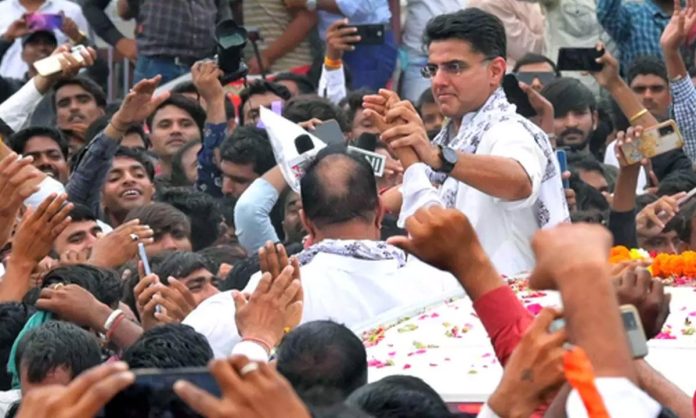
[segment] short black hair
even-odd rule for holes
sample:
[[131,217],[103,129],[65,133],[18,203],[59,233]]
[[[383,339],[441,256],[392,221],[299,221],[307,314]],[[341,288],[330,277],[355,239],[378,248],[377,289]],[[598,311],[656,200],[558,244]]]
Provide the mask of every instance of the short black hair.
[[322,121],[327,121],[333,119],[337,121],[342,131],[346,132],[351,129],[347,122],[345,114],[340,108],[327,99],[314,95],[296,96],[287,102],[283,111],[283,117],[293,122],[298,123],[307,121],[313,118],[316,118]]
[[220,284],[220,291],[235,290],[243,290],[248,284],[252,276],[256,273],[260,271],[260,263],[258,253],[252,253],[246,258],[235,264],[234,269],[232,269]]
[[561,77],[561,73],[558,69],[554,61],[547,57],[543,55],[529,52],[530,53],[525,54],[522,58],[517,61],[512,71],[514,73],[518,72],[521,67],[527,65],[531,64],[546,63],[551,66],[553,71],[557,77]]
[[235,265],[247,257],[247,253],[243,246],[239,244],[223,244],[208,247],[198,251],[198,253],[206,257],[213,265],[214,270],[213,273],[217,273],[221,264],[226,263],[231,265]]
[[385,418],[441,418],[452,417],[446,404],[433,388],[419,378],[413,376],[393,375],[359,388],[347,399],[346,404],[358,407],[365,412],[376,417]]
[[635,78],[640,75],[655,75],[662,79],[668,83],[669,81],[665,64],[661,59],[655,56],[638,56],[633,62],[628,69],[627,74],[627,81],[629,86]]
[[296,84],[301,95],[310,94],[316,94],[317,87],[312,82],[307,76],[305,76],[289,72],[283,72],[276,75],[273,81],[277,83],[277,82],[282,81],[291,81]]
[[292,96],[291,92],[284,86],[280,84],[271,82],[264,80],[257,80],[249,84],[245,89],[244,89],[239,93],[240,98],[239,113],[240,125],[244,125],[244,106],[251,96],[264,94],[269,92],[274,94],[285,101],[289,100]]
[[239,126],[229,137],[224,140],[220,147],[220,156],[221,160],[243,165],[248,164],[253,164],[253,171],[259,175],[262,175],[276,165],[276,162],[272,147],[266,131],[255,127],[247,126]]
[[348,154],[344,151],[327,147],[318,153],[316,159],[309,164],[301,181],[301,195],[304,213],[308,219],[320,226],[337,224],[360,218],[367,222],[372,222],[377,214],[378,200],[376,182],[372,168],[364,158],[358,158]]
[[367,357],[365,348],[360,339],[349,329],[343,325],[327,320],[320,320],[306,323],[298,327],[284,337],[276,352],[278,370],[292,385],[299,394],[317,387],[325,387],[339,391],[345,398],[356,389],[367,383]]
[[154,165],[151,160],[147,153],[142,150],[130,148],[119,146],[113,157],[112,161],[117,158],[126,158],[131,159],[137,162],[142,165],[145,170],[146,174],[152,182],[154,182],[155,176],[155,170]]
[[207,193],[184,187],[167,188],[159,195],[157,200],[171,205],[188,216],[191,226],[191,243],[194,251],[200,250],[213,244],[219,237],[221,232],[220,225],[223,221],[223,216],[218,201]]
[[26,376],[30,383],[37,383],[45,379],[50,372],[60,367],[65,367],[69,372],[72,379],[84,371],[101,364],[101,349],[96,336],[71,323],[63,321],[49,321],[28,332],[20,341],[16,353],[16,362],[19,371],[23,366],[27,371]]
[[199,95],[198,90],[192,81],[183,81],[178,83],[170,90],[172,94],[180,94],[191,93]]
[[563,117],[572,111],[581,112],[587,109],[593,112],[597,109],[597,104],[594,94],[583,84],[579,80],[572,78],[558,78],[543,87],[541,94],[553,105],[555,112],[555,118]]
[[363,108],[363,100],[364,96],[368,95],[375,94],[375,91],[367,88],[360,88],[362,89],[355,90],[348,93],[346,97],[342,99],[339,103],[339,107],[344,110],[349,127],[352,127],[355,117],[358,111]]
[[481,53],[488,58],[507,57],[506,33],[502,21],[494,15],[473,6],[453,13],[443,14],[432,18],[427,24],[425,31],[423,44],[429,47],[432,42],[454,39],[465,41],[469,43],[473,52]]
[[143,142],[144,147],[146,150],[151,148],[151,143],[149,137],[146,133],[142,125],[136,124],[137,125],[132,125],[127,128],[124,134],[124,137],[131,134],[136,134],[140,136]]
[[675,170],[663,178],[660,182],[657,192],[658,196],[672,195],[681,192],[688,192],[696,186],[696,174],[691,170]]
[[93,221],[97,220],[96,216],[90,208],[80,203],[73,203],[73,207],[69,214],[72,223],[78,222]]
[[600,163],[593,156],[580,153],[568,153],[569,157],[568,162],[569,167],[573,170],[593,171],[601,173],[603,175],[605,175],[604,169]]
[[193,148],[202,144],[201,141],[194,140],[188,142],[178,149],[172,158],[171,169],[170,184],[175,187],[188,186],[192,185],[186,175],[185,168],[182,160],[184,155]]
[[35,311],[34,307],[28,304],[17,302],[5,302],[0,304],[0,322],[2,325],[0,328],[0,364],[4,365],[0,369],[0,391],[6,391],[12,388],[11,383],[12,379],[7,370],[6,366],[8,362],[12,346],[15,340],[25,325],[27,321]]
[[158,240],[162,235],[176,231],[181,232],[190,239],[191,233],[191,224],[188,217],[180,210],[169,204],[161,202],[152,202],[152,203],[132,209],[125,218],[124,223],[134,219],[139,219],[141,225],[148,225],[154,232],[154,239]]
[[692,200],[680,208],[678,215],[683,218],[683,222],[680,225],[678,232],[679,237],[682,241],[686,243],[690,243],[692,231],[692,221],[696,216],[696,200]]
[[123,353],[123,359],[132,369],[141,368],[157,368],[166,369],[188,367],[205,367],[213,357],[213,352],[208,342],[204,336],[198,333],[190,326],[179,324],[165,324],[149,329]]
[[24,154],[27,143],[34,137],[41,136],[47,137],[53,140],[58,146],[66,161],[68,157],[68,143],[65,137],[61,131],[57,129],[49,127],[36,126],[23,129],[13,134],[9,139],[9,146],[14,152],[21,155]]
[[[78,85],[86,91],[92,96],[93,96],[98,107],[105,108],[107,104],[106,95],[100,86],[90,78],[79,75],[74,77],[59,80],[54,86],[53,91],[56,92],[64,86],[73,85]],[[56,99],[57,96],[54,92],[52,103],[54,112],[57,106]]]
[[47,288],[58,283],[62,283],[66,285],[73,284],[77,285],[83,288],[93,295],[96,299],[110,307],[115,308],[119,303],[122,293],[123,286],[120,278],[118,274],[115,270],[97,267],[84,264],[76,264],[78,265],[61,266],[49,271],[43,280],[41,288]]
[[214,275],[216,274],[213,263],[203,255],[192,252],[179,251],[168,254],[165,259],[152,271],[159,276],[162,282],[166,284],[166,280],[169,276],[179,279],[187,276],[200,269],[206,269]]
[[199,103],[187,97],[180,94],[172,94],[169,98],[159,105],[148,117],[146,123],[151,132],[153,129],[153,122],[156,115],[159,111],[168,106],[174,106],[188,113],[194,121],[199,129],[201,140],[203,137],[203,131],[206,118],[206,113]]

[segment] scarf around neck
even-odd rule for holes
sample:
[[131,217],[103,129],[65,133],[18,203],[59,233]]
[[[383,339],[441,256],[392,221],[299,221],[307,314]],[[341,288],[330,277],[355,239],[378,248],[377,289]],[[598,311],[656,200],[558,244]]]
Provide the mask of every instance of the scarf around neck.
[[337,255],[363,260],[370,260],[374,261],[385,260],[395,260],[401,269],[406,263],[406,254],[400,249],[383,241],[361,240],[323,240],[296,255],[301,266],[303,266],[309,263],[320,253],[325,253]]
[[[562,184],[560,169],[551,145],[546,134],[529,120],[516,113],[516,107],[509,103],[502,88],[498,88],[478,111],[466,114],[462,119],[459,131],[452,139],[449,134],[450,126],[448,122],[432,142],[438,145],[447,146],[461,152],[475,154],[484,135],[493,125],[513,120],[527,130],[543,153],[546,159],[546,165],[538,197],[533,207],[537,223],[539,228],[548,228],[563,222],[568,222],[570,218],[564,191]],[[453,178],[434,172],[430,175],[432,181],[441,185],[440,196],[446,207],[451,208],[456,207],[458,189],[460,182]]]

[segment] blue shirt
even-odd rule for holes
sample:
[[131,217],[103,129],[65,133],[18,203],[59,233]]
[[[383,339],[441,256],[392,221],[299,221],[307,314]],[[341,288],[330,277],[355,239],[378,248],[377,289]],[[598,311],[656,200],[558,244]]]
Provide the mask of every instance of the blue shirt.
[[387,0],[336,0],[336,3],[342,15],[335,14],[324,11],[318,11],[319,22],[318,24],[321,40],[326,39],[326,32],[329,26],[335,21],[344,17],[348,18],[351,24],[388,24],[391,19],[391,14]]
[[597,18],[607,32],[616,42],[620,61],[624,68],[628,68],[637,57],[648,55],[663,57],[659,42],[662,33],[670,19],[670,15],[665,14],[663,10],[651,0],[646,0],[642,2],[631,2],[623,4],[621,0],[597,0]]
[[696,88],[691,81],[690,77],[686,76],[680,80],[670,82],[673,101],[673,110],[675,119],[684,140],[684,151],[691,161],[696,161]]
[[197,168],[198,174],[198,179],[196,185],[197,189],[217,198],[222,197],[222,174],[220,170],[216,165],[214,161],[214,150],[220,147],[225,138],[226,128],[227,127],[225,123],[216,124],[206,123],[204,129],[203,145],[198,155],[198,164]]

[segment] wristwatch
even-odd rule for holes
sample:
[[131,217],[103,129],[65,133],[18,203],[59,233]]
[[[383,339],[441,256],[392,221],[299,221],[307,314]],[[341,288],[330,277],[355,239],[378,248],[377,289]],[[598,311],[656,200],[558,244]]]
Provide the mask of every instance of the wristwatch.
[[439,156],[441,163],[441,167],[437,171],[448,175],[452,172],[459,158],[457,152],[452,148],[445,146],[439,145]]
[[317,0],[306,0],[306,9],[310,11],[312,11],[316,10],[317,4]]

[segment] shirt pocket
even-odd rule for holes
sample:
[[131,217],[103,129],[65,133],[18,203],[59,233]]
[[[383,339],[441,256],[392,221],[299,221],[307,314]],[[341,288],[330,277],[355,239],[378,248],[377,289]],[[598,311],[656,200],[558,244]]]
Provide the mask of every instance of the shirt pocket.
[[596,8],[584,2],[570,1],[563,1],[561,6],[562,8],[562,17],[566,32],[571,35],[580,38],[585,38],[598,32],[599,26],[596,16]]

